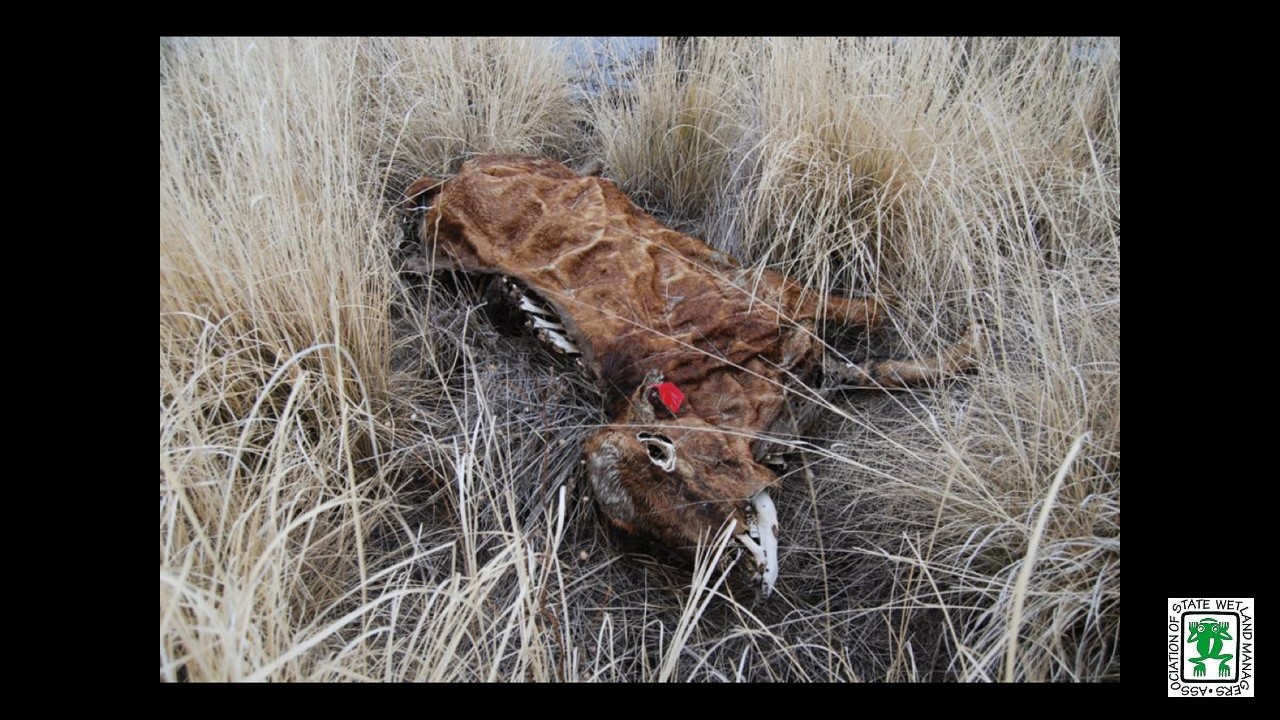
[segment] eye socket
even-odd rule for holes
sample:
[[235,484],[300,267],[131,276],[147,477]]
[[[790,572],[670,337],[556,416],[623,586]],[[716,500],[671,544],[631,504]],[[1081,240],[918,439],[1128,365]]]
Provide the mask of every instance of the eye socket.
[[675,444],[665,435],[642,432],[637,434],[637,439],[646,446],[646,451],[651,462],[669,473],[675,469],[676,461]]

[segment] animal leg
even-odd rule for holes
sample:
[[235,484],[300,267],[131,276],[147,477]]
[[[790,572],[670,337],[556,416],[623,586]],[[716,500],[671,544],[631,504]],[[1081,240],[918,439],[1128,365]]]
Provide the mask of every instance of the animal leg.
[[887,317],[887,305],[892,299],[888,297],[846,297],[829,294],[826,299],[825,310],[820,316],[815,312],[815,320],[819,319],[827,323],[858,326],[871,330],[880,329]]
[[840,382],[868,388],[897,389],[919,384],[934,382],[965,371],[972,367],[976,361],[979,350],[985,342],[985,327],[980,323],[975,323],[970,329],[965,339],[949,347],[933,358],[908,360],[872,360],[859,364],[826,361],[826,371]]
[[751,507],[748,513],[748,531],[734,536],[750,553],[755,563],[755,570],[752,575],[752,582],[760,582],[761,597],[767,599],[774,590],[779,573],[778,550],[778,527],[777,512],[772,500],[766,490],[762,490],[751,498]]
[[887,318],[887,306],[893,302],[892,293],[882,292],[875,297],[848,297],[832,294],[822,296],[811,293],[798,293],[795,298],[793,315],[797,320],[856,326],[872,330],[879,329]]
[[879,290],[874,297],[849,297],[833,294],[821,294],[805,287],[791,278],[775,271],[766,270],[759,277],[764,280],[760,297],[772,303],[778,303],[788,318],[796,322],[823,322],[858,326],[873,330],[879,328],[887,317],[887,306],[894,301],[893,293]]

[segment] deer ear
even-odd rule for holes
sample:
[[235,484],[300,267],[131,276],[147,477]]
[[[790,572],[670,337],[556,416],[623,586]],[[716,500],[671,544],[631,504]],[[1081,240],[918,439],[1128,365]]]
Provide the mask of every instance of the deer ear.
[[422,176],[408,187],[405,191],[401,206],[405,213],[410,215],[430,205],[434,197],[441,189],[443,182],[429,176]]

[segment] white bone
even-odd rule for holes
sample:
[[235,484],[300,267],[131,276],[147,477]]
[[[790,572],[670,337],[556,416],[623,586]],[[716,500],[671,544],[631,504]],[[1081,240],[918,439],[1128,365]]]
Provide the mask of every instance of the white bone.
[[531,315],[530,317],[533,322],[533,326],[537,329],[548,329],[552,330],[563,331],[564,327],[560,324],[547,321],[539,317]]
[[528,296],[522,294],[519,299],[519,307],[527,312],[540,315],[549,316],[553,314],[551,312],[533,302]]
[[766,560],[763,582],[763,596],[767,598],[772,591],[776,583],[779,571],[778,554],[778,525],[776,508],[767,491],[763,490],[752,498],[752,503],[756,511],[756,518],[761,538],[760,544]]
[[756,570],[753,574],[752,579],[753,582],[760,578],[762,573],[767,566],[767,560],[760,545],[753,540],[748,533],[743,533],[735,536],[735,538],[744,545],[751,554],[756,564]]
[[547,340],[556,347],[565,352],[573,354],[580,354],[579,349],[565,337],[556,331],[547,329],[543,331]]

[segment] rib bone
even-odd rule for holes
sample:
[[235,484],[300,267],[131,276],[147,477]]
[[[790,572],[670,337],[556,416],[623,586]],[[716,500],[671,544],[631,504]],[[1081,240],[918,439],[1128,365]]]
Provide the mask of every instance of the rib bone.
[[531,300],[527,295],[521,294],[519,298],[519,305],[521,309],[529,313],[551,317],[552,313]]
[[579,349],[570,341],[557,331],[549,329],[544,329],[539,331],[539,336],[559,350],[571,354],[581,354]]
[[529,315],[535,329],[548,329],[552,330],[563,331],[564,327],[558,323],[550,322],[534,315]]

